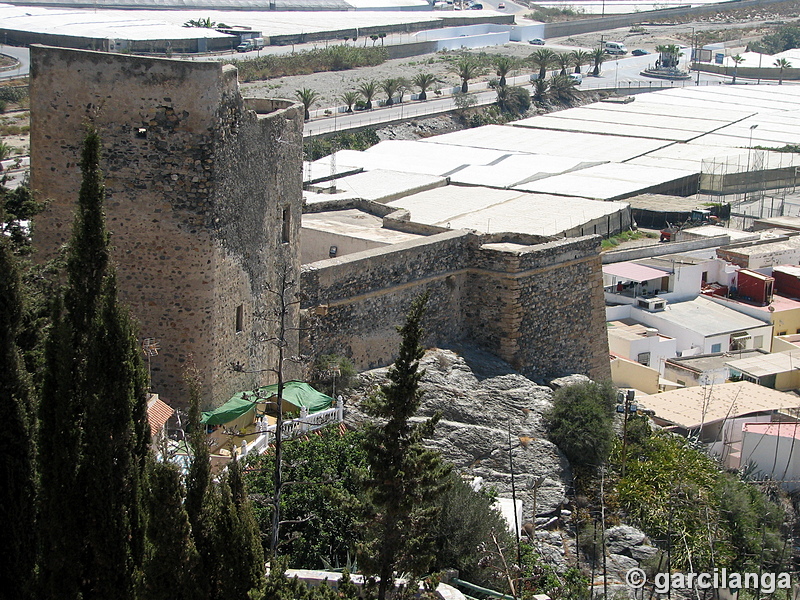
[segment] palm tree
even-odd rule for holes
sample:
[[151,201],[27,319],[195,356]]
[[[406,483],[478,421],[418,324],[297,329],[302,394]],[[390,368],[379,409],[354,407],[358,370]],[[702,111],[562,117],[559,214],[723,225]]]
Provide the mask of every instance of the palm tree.
[[436,83],[441,81],[436,76],[430,73],[417,73],[412,80],[413,85],[420,89],[419,100],[427,100],[427,89]]
[[592,58],[591,53],[587,52],[583,50],[576,50],[571,53],[572,63],[575,68],[574,73],[581,73],[581,67],[585,64],[589,64]]
[[783,75],[783,71],[787,68],[791,68],[791,64],[788,60],[784,58],[779,58],[781,59],[776,60],[774,64],[775,67],[779,68],[779,85],[782,85]]
[[547,97],[549,88],[549,82],[544,79],[536,79],[533,83],[533,96],[535,100],[540,101],[544,100]]
[[572,57],[571,53],[557,53],[555,59],[555,63],[560,69],[560,75],[567,75],[567,70],[572,64]]
[[734,84],[736,80],[738,67],[741,63],[745,61],[744,57],[738,54],[731,57],[731,59],[734,63],[734,69],[731,83]]
[[398,102],[402,103],[405,92],[410,88],[411,84],[407,78],[403,77],[398,78],[398,85],[397,90],[398,98]]
[[394,102],[393,97],[398,91],[402,81],[398,78],[389,78],[380,83],[380,88],[387,96],[386,106],[392,106]]
[[205,17],[207,18],[191,19],[183,24],[183,27],[206,28],[213,28],[217,25],[210,17]]
[[352,107],[357,101],[359,96],[358,92],[354,91],[347,91],[341,95],[340,99],[347,107],[346,113],[353,112]]
[[364,97],[366,105],[366,109],[372,109],[372,100],[376,94],[378,90],[378,84],[375,80],[371,80],[366,82],[362,83],[358,89],[359,94]]
[[493,58],[492,63],[495,69],[495,73],[499,78],[499,86],[502,87],[506,86],[506,76],[518,66],[518,62],[515,58],[507,56],[500,55]]
[[462,82],[461,89],[461,93],[468,93],[468,82],[482,73],[481,63],[473,56],[464,54],[460,57],[456,64],[451,67],[451,70],[458,75]]
[[554,64],[556,53],[548,48],[541,48],[530,55],[529,60],[534,67],[539,68],[539,72],[538,79],[544,79],[546,75],[546,71]]
[[515,116],[524,114],[529,109],[531,102],[530,95],[526,88],[502,85],[497,88],[497,104],[501,111]]
[[590,55],[594,63],[593,74],[595,76],[600,76],[600,68],[601,64],[605,61],[607,56],[605,52],[602,48],[598,48],[591,52]]
[[679,62],[679,58],[682,54],[679,47],[673,43],[669,45],[658,45],[655,49],[659,54],[659,63],[661,68],[672,69],[677,68]]
[[549,88],[552,95],[562,101],[568,101],[573,100],[577,97],[575,91],[576,86],[578,85],[576,81],[566,75],[559,74],[552,77],[549,82]]
[[310,119],[310,114],[309,109],[316,101],[320,96],[317,92],[308,88],[304,88],[301,90],[296,90],[295,94],[304,107],[304,118],[306,121]]

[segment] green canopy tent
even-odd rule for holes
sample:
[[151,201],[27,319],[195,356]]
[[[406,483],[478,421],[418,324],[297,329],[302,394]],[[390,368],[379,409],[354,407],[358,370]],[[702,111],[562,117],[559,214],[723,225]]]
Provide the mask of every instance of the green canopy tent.
[[[238,392],[227,402],[215,410],[202,412],[201,423],[208,426],[227,424],[245,415],[251,410],[255,414],[256,408],[259,404],[259,410],[263,410],[264,404],[277,394],[278,384],[258,388],[256,395],[251,391]],[[334,401],[331,397],[319,392],[306,383],[297,381],[284,382],[282,394],[284,411],[300,410],[301,407],[306,407],[311,414],[330,408]]]

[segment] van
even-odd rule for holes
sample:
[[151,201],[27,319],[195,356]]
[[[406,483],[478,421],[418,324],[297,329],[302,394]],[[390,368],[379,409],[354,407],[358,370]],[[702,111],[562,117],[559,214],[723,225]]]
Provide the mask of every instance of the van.
[[627,54],[627,49],[623,43],[619,42],[605,42],[604,50],[607,54],[614,55],[622,55]]
[[251,39],[247,39],[242,41],[236,48],[237,52],[246,52],[250,51],[254,49],[254,44]]
[[575,82],[575,85],[580,85],[582,82],[582,74],[580,73],[570,73],[568,76],[571,81]]

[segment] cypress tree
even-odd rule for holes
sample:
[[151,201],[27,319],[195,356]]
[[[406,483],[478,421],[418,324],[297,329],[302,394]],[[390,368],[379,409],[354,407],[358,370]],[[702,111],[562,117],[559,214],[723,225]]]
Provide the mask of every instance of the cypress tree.
[[141,503],[141,488],[149,437],[146,415],[145,375],[132,322],[117,300],[116,278],[109,266],[108,236],[104,218],[104,186],[100,166],[100,137],[92,128],[85,136],[80,166],[83,174],[67,261],[67,284],[62,299],[56,299],[51,333],[46,344],[39,435],[41,484],[40,505],[40,529],[43,533],[40,548],[41,593],[46,597],[73,598],[132,598],[139,586],[144,548]]
[[145,576],[143,597],[149,600],[188,600],[199,597],[196,593],[195,578],[202,575],[196,572],[197,554],[191,535],[191,531],[184,503],[184,488],[179,470],[176,465],[150,459],[148,463],[147,490],[145,497],[146,512],[148,516],[144,570]]
[[214,539],[215,513],[216,500],[212,483],[210,467],[210,454],[205,437],[204,429],[201,423],[200,399],[201,391],[200,378],[196,368],[192,365],[186,370],[185,379],[189,390],[190,404],[188,419],[188,438],[191,461],[186,480],[186,493],[185,506],[191,529],[192,538],[198,554],[198,571],[206,575],[197,579],[198,597],[209,598],[212,588],[212,578],[208,576],[214,569],[216,560]]
[[380,576],[378,599],[384,600],[393,583],[395,570],[418,576],[424,574],[433,559],[432,525],[438,513],[435,500],[446,488],[445,479],[449,471],[437,453],[423,449],[422,440],[432,434],[439,415],[414,425],[410,421],[419,407],[422,393],[418,385],[424,372],[419,370],[419,359],[424,355],[422,322],[428,297],[427,292],[413,302],[404,325],[397,328],[402,338],[398,358],[388,372],[389,383],[365,403],[364,410],[368,415],[382,420],[383,424],[370,424],[365,429],[365,447],[370,476],[365,485],[371,504],[366,527],[366,540],[360,547],[360,564],[366,572]]
[[220,568],[218,598],[223,599],[247,597],[251,593],[261,593],[265,584],[265,566],[263,549],[260,539],[260,531],[255,519],[250,501],[247,495],[239,461],[234,454],[233,460],[228,465],[227,475],[220,484],[221,503],[216,528],[218,543],[217,561]]
[[0,589],[10,597],[24,599],[34,597],[31,584],[34,579],[36,559],[35,514],[35,472],[33,444],[33,396],[28,375],[24,368],[17,342],[23,310],[23,294],[18,270],[9,242],[0,238],[0,374],[0,421],[3,425],[4,448],[0,455],[0,518],[5,527],[5,542],[0,549]]

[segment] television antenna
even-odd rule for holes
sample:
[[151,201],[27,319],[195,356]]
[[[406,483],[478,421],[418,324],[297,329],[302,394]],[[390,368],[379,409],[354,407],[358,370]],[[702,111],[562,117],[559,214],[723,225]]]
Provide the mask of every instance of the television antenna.
[[151,358],[158,355],[160,347],[158,340],[155,338],[144,338],[142,342],[142,351],[147,358],[148,370],[148,391],[152,391],[151,366]]

